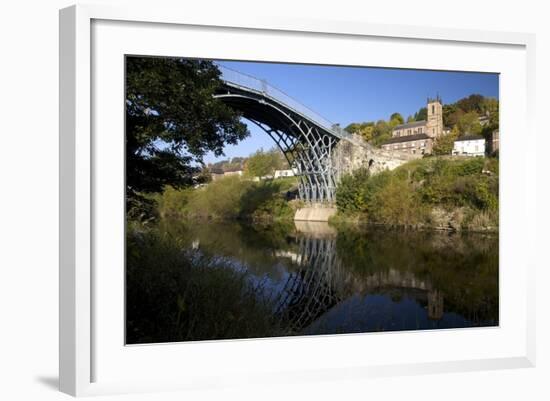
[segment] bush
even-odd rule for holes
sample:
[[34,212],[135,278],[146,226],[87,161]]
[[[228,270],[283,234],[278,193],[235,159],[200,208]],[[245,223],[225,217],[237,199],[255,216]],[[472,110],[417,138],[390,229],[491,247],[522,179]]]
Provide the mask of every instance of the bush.
[[186,206],[185,211],[188,217],[198,218],[227,219],[237,218],[241,212],[242,206],[242,198],[255,184],[251,181],[242,180],[238,177],[234,176],[229,176],[213,182],[204,187],[193,191]]
[[369,171],[366,169],[360,169],[353,174],[349,174],[342,177],[336,191],[336,201],[338,210],[344,213],[352,214],[364,212],[366,208],[366,196],[365,192],[369,176]]
[[204,187],[184,190],[175,190],[169,187],[165,189],[164,193],[158,197],[159,215],[164,218],[201,219],[224,220],[238,219],[267,220],[292,220],[294,216],[295,205],[285,200],[287,193],[293,190],[296,186],[297,179],[294,177],[256,182],[235,176],[229,176],[213,182]]
[[188,202],[192,189],[175,189],[169,186],[164,188],[164,192],[156,197],[158,213],[161,218],[181,218],[185,216],[183,212],[184,208]]
[[359,218],[368,222],[392,225],[413,226],[432,225],[431,211],[442,208],[448,213],[460,208],[471,210],[474,214],[485,213],[482,217],[476,217],[478,223],[490,221],[492,227],[497,226],[494,216],[498,216],[498,160],[481,158],[462,158],[430,157],[409,162],[392,171],[386,171],[370,177],[368,171],[360,170],[343,178],[337,189],[337,205],[340,217],[347,216],[351,219]]
[[426,214],[416,192],[412,189],[411,184],[404,180],[392,178],[374,194],[371,202],[370,213],[370,217],[373,222],[395,226],[414,226],[423,223],[425,220]]

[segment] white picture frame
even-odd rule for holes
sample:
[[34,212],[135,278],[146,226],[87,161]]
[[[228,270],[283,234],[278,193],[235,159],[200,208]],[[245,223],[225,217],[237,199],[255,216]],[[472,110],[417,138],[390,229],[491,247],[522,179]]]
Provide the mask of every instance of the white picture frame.
[[[113,8],[108,6],[79,5],[60,10],[60,390],[76,396],[122,392],[191,389],[266,382],[427,373],[535,366],[534,243],[536,181],[532,173],[535,170],[535,151],[528,147],[514,147],[518,141],[506,132],[523,129],[523,138],[535,142],[533,123],[535,76],[534,75],[534,34],[439,29],[398,25],[374,25],[360,22],[281,19],[260,16],[254,20],[228,19],[223,15],[188,15],[185,11],[152,8]],[[505,268],[501,279],[501,312],[503,322],[499,328],[319,337],[207,342],[198,346],[158,345],[159,346],[125,347],[120,343],[120,359],[112,358],[104,339],[112,334],[107,322],[116,321],[121,315],[106,316],[94,297],[107,276],[94,271],[103,259],[94,242],[105,225],[101,221],[102,210],[98,210],[96,193],[117,185],[116,178],[103,189],[100,168],[117,169],[113,158],[122,158],[122,153],[107,155],[102,143],[94,138],[94,127],[100,127],[102,117],[100,110],[95,110],[93,77],[103,68],[95,58],[104,50],[124,53],[126,40],[121,32],[130,30],[135,33],[155,26],[156,39],[175,33],[169,29],[192,29],[199,39],[204,34],[204,47],[209,43],[208,33],[241,35],[243,39],[261,33],[267,40],[277,40],[279,34],[296,40],[384,41],[384,45],[406,43],[409,46],[437,46],[445,54],[445,47],[452,46],[457,53],[468,49],[482,54],[487,48],[496,49],[491,66],[498,62],[508,64],[509,76],[503,77],[503,125],[510,130],[501,129],[501,252],[506,252],[505,264],[516,264],[518,271]],[[262,353],[266,347],[314,356],[319,350],[330,353],[325,365],[315,360],[286,370],[283,365],[238,367],[239,362],[233,362],[240,375],[230,375],[232,364],[206,374],[206,370],[189,369],[185,380],[160,372],[128,370],[128,374],[117,376],[111,372],[103,380],[100,366],[113,365],[119,371],[119,363],[136,366],[136,360],[144,364],[174,359],[174,349],[192,358],[202,353],[229,357]],[[372,361],[361,363],[351,355],[337,359],[337,350],[343,347],[368,347],[368,344],[442,344],[484,341],[496,344],[484,353],[480,349],[465,352],[466,358],[441,354],[440,358],[420,359],[403,351],[402,359],[372,356]],[[514,283],[520,300],[513,309],[509,290]],[[153,43],[141,40],[142,54],[151,54]],[[244,51],[241,58],[261,59],[268,56]],[[452,56],[435,67],[453,70]],[[430,60],[402,68],[430,68]],[[312,52],[308,61],[329,62],[329,57],[316,59]],[[157,52],[170,56],[169,43]],[[521,227],[521,238],[515,236],[510,227]],[[521,191],[508,185],[511,180],[521,183]],[[512,107],[520,107],[513,117],[506,112]],[[515,319],[508,319],[502,313],[515,313]],[[497,68],[482,68],[483,71],[502,72]],[[381,66],[396,67],[389,59]],[[112,291],[123,290],[114,282]],[[455,69],[469,69],[466,64],[458,66]],[[103,324],[101,334],[96,326]],[[510,96],[515,87],[515,100]],[[472,61],[469,68],[476,70]]]

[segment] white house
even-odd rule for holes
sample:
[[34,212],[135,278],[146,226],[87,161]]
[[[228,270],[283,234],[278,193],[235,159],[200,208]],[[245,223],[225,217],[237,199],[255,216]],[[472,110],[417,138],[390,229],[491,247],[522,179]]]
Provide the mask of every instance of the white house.
[[464,156],[485,156],[485,140],[482,136],[478,135],[470,135],[468,136],[461,137],[454,141],[453,151],[453,155]]
[[297,170],[295,169],[287,169],[285,170],[275,170],[274,174],[274,178],[291,177],[296,175],[297,174]]

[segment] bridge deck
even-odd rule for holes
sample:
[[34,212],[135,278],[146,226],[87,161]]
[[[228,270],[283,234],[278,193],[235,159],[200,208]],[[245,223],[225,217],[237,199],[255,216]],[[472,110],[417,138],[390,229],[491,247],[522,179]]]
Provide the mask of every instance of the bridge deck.
[[266,81],[234,70],[224,66],[217,65],[222,74],[221,79],[228,85],[239,89],[256,93],[280,104],[291,111],[309,120],[316,125],[337,138],[350,140],[351,136],[341,128],[322,116],[296,100],[279,89],[271,85]]

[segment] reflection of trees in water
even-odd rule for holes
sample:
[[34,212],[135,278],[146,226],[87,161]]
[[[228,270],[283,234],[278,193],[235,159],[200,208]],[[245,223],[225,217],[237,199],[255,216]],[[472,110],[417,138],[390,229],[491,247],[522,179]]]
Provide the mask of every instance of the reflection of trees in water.
[[227,257],[242,264],[252,276],[261,279],[268,277],[270,283],[266,290],[274,301],[278,324],[291,334],[300,332],[335,306],[354,295],[365,296],[375,294],[384,295],[395,302],[405,298],[413,300],[421,307],[426,308],[427,318],[440,320],[445,312],[454,312],[474,324],[498,324],[498,237],[471,234],[453,235],[438,232],[367,230],[347,227],[335,229],[325,224],[306,223],[295,227],[277,226],[251,226],[236,224],[209,224],[193,226],[185,236],[194,240],[204,253]]
[[444,300],[445,311],[457,313],[474,324],[490,321],[498,325],[498,236],[469,233],[458,234],[430,231],[399,231],[371,230],[367,232],[356,230],[341,230],[338,234],[338,253],[344,265],[355,272],[358,277],[366,277],[382,273],[391,274],[392,269],[398,271],[402,277],[409,275],[420,281],[424,281],[429,285],[428,292],[432,292],[426,301],[431,315],[435,317],[439,315]]
[[325,232],[321,235],[309,232],[298,234],[296,240],[298,247],[292,259],[300,268],[290,273],[278,300],[277,315],[290,333],[298,333],[339,303],[354,294],[364,294],[377,293],[399,298],[406,296],[426,307],[428,319],[440,320],[446,311],[457,312],[476,325],[487,320],[498,323],[498,257],[491,246],[495,240],[479,237],[475,239],[436,233],[414,233],[382,232],[378,236],[364,233],[330,235]]

